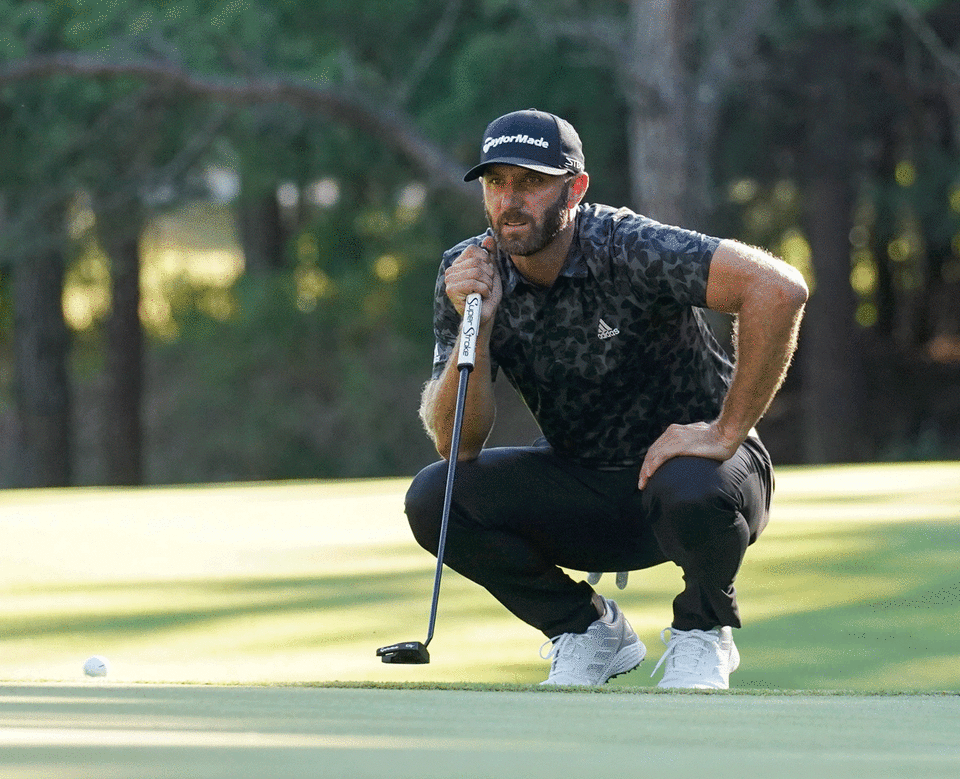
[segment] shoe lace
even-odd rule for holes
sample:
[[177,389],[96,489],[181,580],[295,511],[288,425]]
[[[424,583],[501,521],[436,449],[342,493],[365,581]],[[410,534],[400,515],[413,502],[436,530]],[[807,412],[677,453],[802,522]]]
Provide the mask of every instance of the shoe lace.
[[[696,629],[685,631],[676,630],[668,627],[661,631],[661,641],[668,647],[652,672],[651,677],[654,676],[664,662],[671,658],[671,665],[675,667],[679,666],[686,670],[695,668],[704,652],[707,642],[715,644],[721,639],[715,632]],[[668,632],[672,635],[669,641],[665,637]]]
[[[574,634],[566,633],[549,639],[541,645],[539,652],[541,658],[545,660],[549,660],[553,658],[555,664],[561,653],[567,647],[571,645],[574,639]],[[543,649],[552,643],[552,647],[546,655],[543,654]]]
[[[563,674],[583,663],[585,659],[581,650],[585,648],[584,640],[586,634],[565,633],[550,639],[540,646],[540,658],[547,660],[552,659],[551,670],[548,678],[553,679],[557,673]],[[546,646],[552,643],[552,648],[545,656],[543,651]],[[562,664],[566,664],[571,667],[564,668]]]

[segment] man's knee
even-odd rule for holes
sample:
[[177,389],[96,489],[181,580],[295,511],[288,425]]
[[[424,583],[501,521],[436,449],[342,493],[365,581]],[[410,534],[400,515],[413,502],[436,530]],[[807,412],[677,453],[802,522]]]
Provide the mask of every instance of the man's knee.
[[735,521],[738,514],[732,497],[718,475],[718,462],[704,458],[692,457],[677,457],[665,462],[650,479],[645,487],[643,498],[655,526],[668,531],[684,547],[691,548],[700,544]]
[[414,537],[423,548],[435,554],[439,544],[439,534],[442,515],[446,478],[447,462],[441,461],[426,467],[414,478],[407,492],[405,500],[405,511]]

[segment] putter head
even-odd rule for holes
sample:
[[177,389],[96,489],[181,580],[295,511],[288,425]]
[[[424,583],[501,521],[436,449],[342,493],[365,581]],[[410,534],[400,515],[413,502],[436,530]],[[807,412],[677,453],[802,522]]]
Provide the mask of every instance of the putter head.
[[382,662],[386,663],[407,664],[424,664],[429,663],[429,654],[427,648],[422,642],[405,642],[379,648],[376,655],[382,658]]

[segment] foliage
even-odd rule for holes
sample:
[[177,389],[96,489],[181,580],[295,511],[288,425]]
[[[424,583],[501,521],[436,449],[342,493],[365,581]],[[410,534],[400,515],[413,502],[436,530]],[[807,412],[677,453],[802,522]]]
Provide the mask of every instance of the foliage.
[[[248,275],[217,290],[219,304],[211,309],[209,292],[183,279],[168,285],[169,326],[151,346],[152,373],[147,406],[154,480],[403,473],[430,455],[413,413],[431,349],[429,307],[439,254],[445,247],[484,228],[478,204],[431,181],[414,161],[358,122],[293,103],[220,101],[188,96],[139,77],[48,76],[0,84],[0,311],[9,310],[8,268],[52,237],[36,227],[49,201],[112,203],[150,220],[210,197],[207,174],[212,167],[236,173],[241,191],[230,207],[275,199],[279,189],[297,195],[281,207],[282,249],[272,272]],[[0,1],[0,69],[49,55],[86,57],[113,63],[145,62],[182,70],[211,84],[286,83],[339,94],[392,117],[446,151],[451,167],[471,165],[486,122],[504,112],[533,105],[568,117],[582,132],[592,179],[589,199],[618,205],[630,201],[625,90],[637,87],[617,68],[616,47],[598,33],[611,30],[628,42],[629,5],[598,0],[383,1],[379,0],[130,0],[118,3]],[[714,182],[724,198],[712,216],[713,231],[780,250],[799,264],[810,259],[800,225],[806,204],[799,180],[797,149],[808,129],[798,107],[811,87],[802,70],[825,29],[854,35],[859,100],[851,101],[860,157],[853,168],[860,186],[851,265],[861,328],[904,350],[949,355],[960,341],[948,292],[960,282],[960,122],[942,94],[950,75],[906,23],[905,9],[942,11],[956,3],[919,0],[873,4],[842,0],[781,0],[753,67],[725,99],[723,131],[712,154]],[[102,348],[103,305],[81,333],[78,381],[95,389]],[[70,279],[80,277],[100,251],[91,228],[72,227]],[[709,44],[710,20],[729,25],[740,5],[700,7],[697,44]],[[593,42],[556,35],[550,21],[568,21],[597,32]],[[193,432],[207,420],[217,420],[200,447],[175,431]],[[9,369],[0,372],[1,392],[11,382]],[[9,350],[9,322],[5,322],[2,354]],[[956,54],[956,38],[942,40]]]
[[[885,337],[897,332],[905,349],[922,349],[939,325],[930,324],[925,330],[909,322],[912,307],[882,299],[886,293],[909,299],[919,289],[940,287],[960,270],[960,211],[950,205],[960,185],[960,117],[950,103],[941,65],[896,13],[896,4],[786,3],[772,32],[778,46],[769,63],[777,74],[758,102],[756,94],[745,92],[729,103],[727,141],[719,151],[718,175],[729,182],[728,199],[717,214],[722,224],[765,245],[778,245],[778,238],[800,221],[796,185],[801,173],[799,149],[809,124],[799,107],[814,90],[828,87],[809,83],[803,59],[818,56],[810,35],[828,29],[844,31],[857,39],[856,61],[851,64],[851,87],[858,99],[847,104],[851,132],[858,140],[855,156],[843,162],[859,183],[857,222],[851,226],[851,283],[861,299],[857,322],[864,328],[878,326]],[[884,319],[884,310],[892,315],[891,307],[898,307],[899,324]],[[949,4],[921,2],[912,4],[920,9]],[[763,155],[754,154],[751,140],[769,152]],[[887,275],[894,289],[885,292],[881,287]],[[928,312],[935,320],[946,313]]]
[[[297,308],[297,290],[287,275],[274,278],[243,279],[236,291],[240,315],[222,323],[193,311],[182,325],[180,340],[154,350],[149,407],[153,457],[148,465],[152,481],[162,483],[192,481],[199,472],[212,481],[316,477],[319,473],[339,477],[401,472],[414,452],[425,462],[429,455],[426,439],[418,431],[415,411],[416,391],[409,381],[412,346],[385,326],[381,312],[370,309],[369,295],[342,294],[307,313]],[[366,315],[361,323],[347,313],[359,307]],[[406,413],[395,413],[406,399]],[[183,375],[192,377],[188,385],[179,380]]]

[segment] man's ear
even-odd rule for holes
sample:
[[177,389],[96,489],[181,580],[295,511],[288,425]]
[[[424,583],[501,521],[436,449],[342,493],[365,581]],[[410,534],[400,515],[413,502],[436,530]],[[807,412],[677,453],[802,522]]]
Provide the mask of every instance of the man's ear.
[[574,179],[570,191],[568,202],[568,208],[576,207],[583,199],[587,191],[589,184],[589,176],[586,172],[578,174]]

